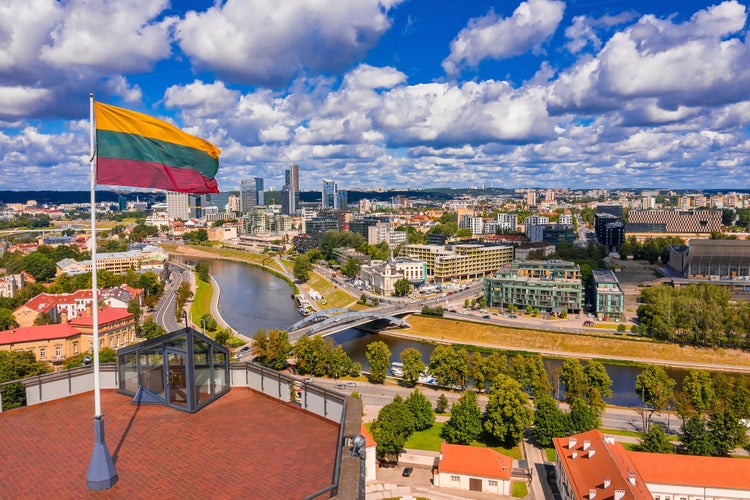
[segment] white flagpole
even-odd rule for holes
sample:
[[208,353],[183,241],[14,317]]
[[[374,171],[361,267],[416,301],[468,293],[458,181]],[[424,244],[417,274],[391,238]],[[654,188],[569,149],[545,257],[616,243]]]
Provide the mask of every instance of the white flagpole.
[[95,199],[96,177],[96,154],[94,112],[94,94],[90,93],[90,200],[91,231],[92,293],[92,319],[95,409],[95,442],[87,473],[87,485],[89,490],[103,490],[111,487],[119,480],[104,438],[104,424],[101,409],[100,380],[98,303],[96,246],[96,209]]

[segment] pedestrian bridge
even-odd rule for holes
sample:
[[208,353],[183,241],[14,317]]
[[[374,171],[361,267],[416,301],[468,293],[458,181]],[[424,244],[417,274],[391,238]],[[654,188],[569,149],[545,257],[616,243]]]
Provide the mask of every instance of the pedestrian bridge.
[[288,329],[289,334],[294,333],[297,338],[303,335],[314,335],[318,334],[325,335],[331,334],[345,329],[363,325],[369,323],[378,321],[383,322],[393,327],[409,327],[410,325],[404,320],[397,317],[379,313],[372,311],[352,311],[348,309],[333,308],[319,311],[297,322]]

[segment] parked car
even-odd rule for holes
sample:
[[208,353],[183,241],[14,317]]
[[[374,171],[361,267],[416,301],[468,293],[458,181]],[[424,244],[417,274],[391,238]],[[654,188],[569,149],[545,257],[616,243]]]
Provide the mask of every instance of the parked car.
[[334,387],[337,389],[346,389],[346,385],[344,384],[338,384]]
[[305,377],[304,380],[305,383],[313,383],[314,379],[311,377]]
[[594,322],[590,320],[587,320],[583,322],[583,326],[587,327],[590,326],[594,326]]
[[402,474],[403,477],[409,477],[413,471],[413,467],[405,467]]
[[490,315],[483,315],[482,318],[485,319],[490,319]]
[[356,383],[352,381],[350,381],[345,383],[345,385],[348,387],[356,387]]

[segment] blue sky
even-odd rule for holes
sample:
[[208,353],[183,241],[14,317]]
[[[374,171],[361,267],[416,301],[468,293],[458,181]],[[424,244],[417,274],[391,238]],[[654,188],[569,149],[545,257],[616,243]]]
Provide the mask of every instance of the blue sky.
[[100,1],[5,0],[0,6],[0,170],[0,189],[88,189],[88,94],[93,90],[98,100],[158,116],[211,141],[223,150],[218,180],[221,190],[237,189],[243,177],[264,177],[266,186],[281,187],[289,163],[299,164],[302,189],[318,189],[323,178],[337,180],[341,189],[376,187],[494,186],[499,187],[641,187],[747,189],[750,185],[750,64],[747,2],[579,0],[472,1],[434,0],[254,0],[213,2],[152,0]]

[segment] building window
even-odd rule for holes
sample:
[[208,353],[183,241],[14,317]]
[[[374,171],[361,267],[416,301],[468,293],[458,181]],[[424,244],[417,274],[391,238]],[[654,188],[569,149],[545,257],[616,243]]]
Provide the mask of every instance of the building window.
[[78,354],[78,342],[73,342],[72,349],[73,347],[73,354],[76,355]]
[[451,476],[451,481],[458,481],[460,480],[459,476]]
[[491,486],[496,486],[498,485],[497,481],[493,480],[488,480],[488,485]]
[[40,359],[46,359],[46,348],[42,347],[41,349],[40,347]]
[[62,351],[61,346],[56,346],[55,349],[55,354],[56,358],[58,358],[62,357]]

